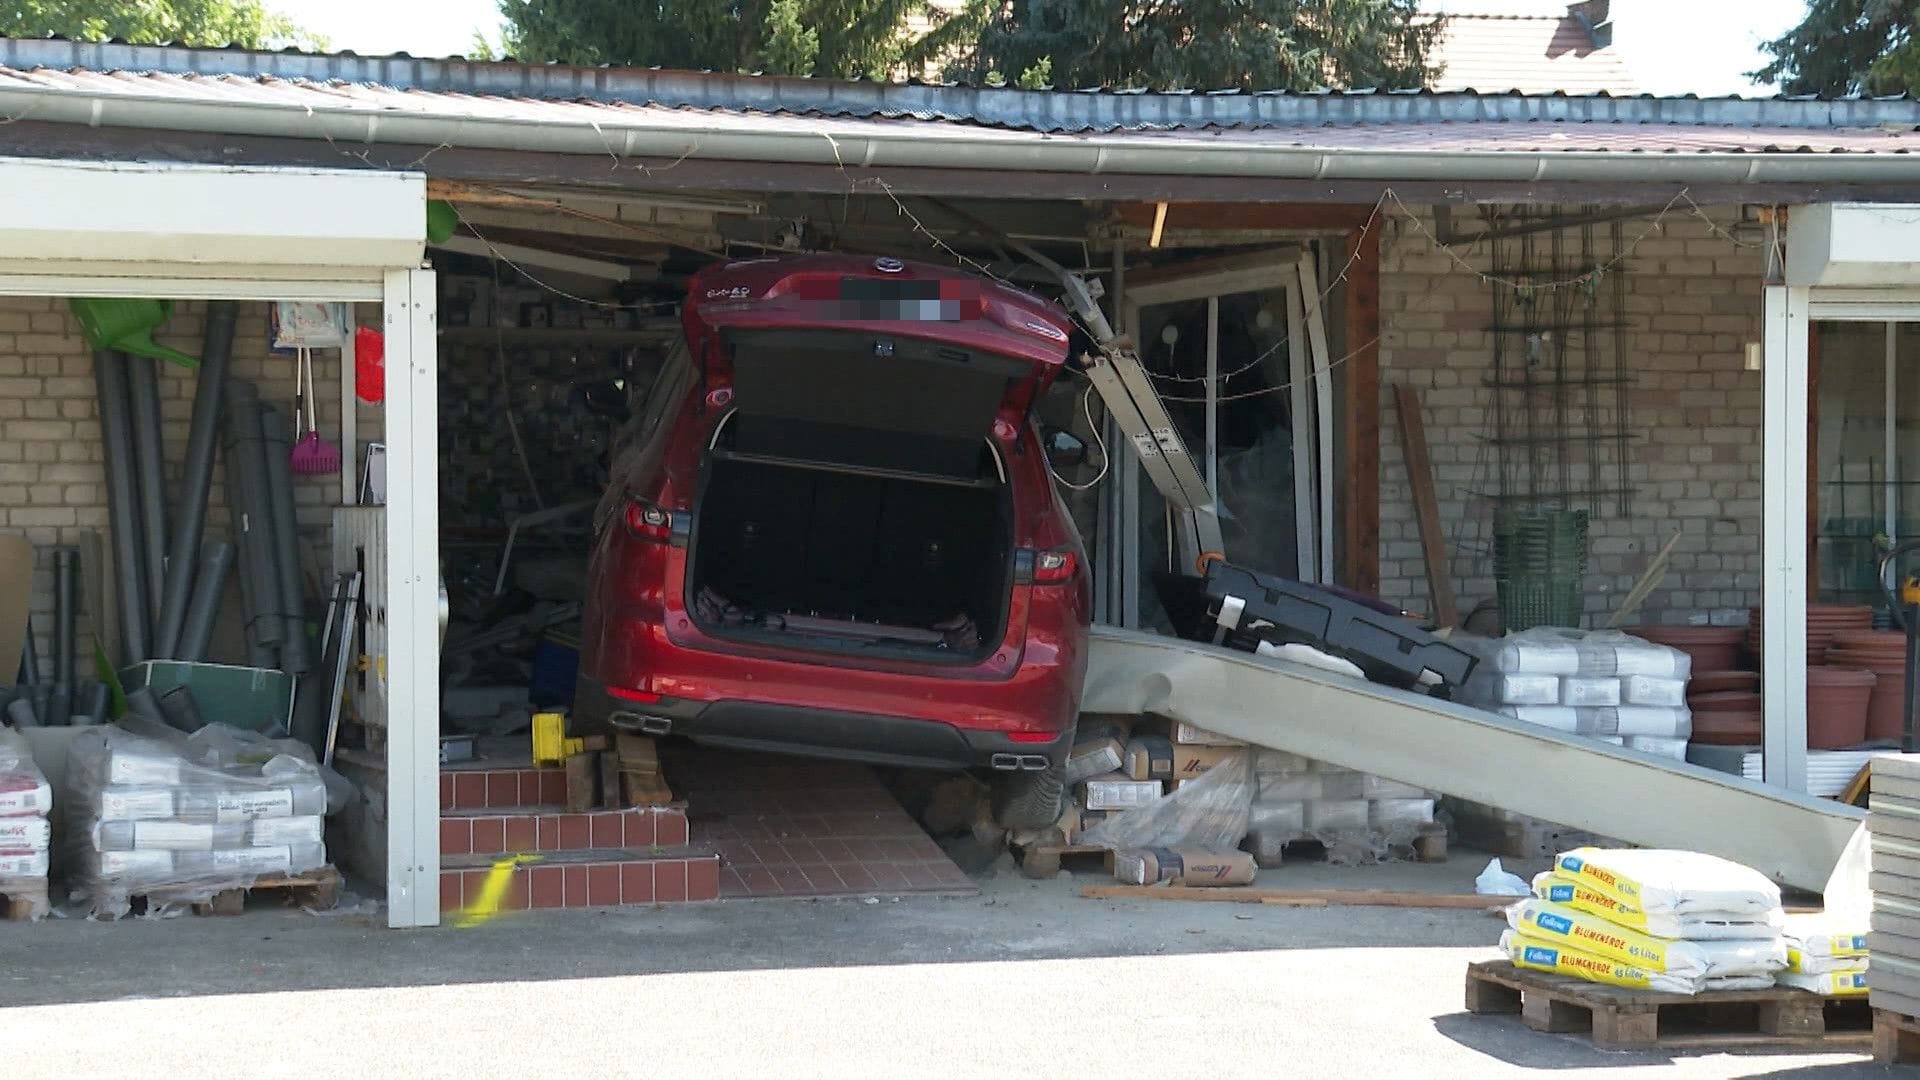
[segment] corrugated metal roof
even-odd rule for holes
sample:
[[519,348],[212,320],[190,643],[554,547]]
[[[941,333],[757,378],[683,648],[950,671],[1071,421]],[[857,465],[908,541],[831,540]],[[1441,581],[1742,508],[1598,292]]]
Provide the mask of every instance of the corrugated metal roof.
[[[1907,99],[1717,98],[1411,91],[1154,93],[1127,91],[1025,91],[1003,88],[853,81],[669,71],[385,57],[0,39],[0,64],[11,83],[58,91],[215,100],[231,104],[297,104],[421,112],[452,111],[537,121],[563,105],[586,110],[637,107],[760,116],[941,121],[1047,134],[1226,128],[1257,129],[1384,124],[1415,125],[1542,121],[1579,124],[1835,130],[1920,127],[1920,103]],[[1691,149],[1689,137],[1677,133],[1667,149]],[[1862,139],[1862,149],[1882,149],[1877,140]]]
[[1454,14],[1447,16],[1431,57],[1442,68],[1431,88],[1443,91],[1477,90],[1484,92],[1518,91],[1524,93],[1586,93],[1635,94],[1639,89],[1623,59],[1613,47],[1596,45],[1591,30],[1579,19],[1569,15],[1525,16]]
[[[1633,105],[1637,100],[1530,99],[1534,107],[1512,120],[1510,110],[1495,108],[1483,119],[1470,110],[1459,119],[1428,109],[1382,110],[1381,119],[1350,122],[1284,117],[1252,121],[1224,115],[1211,124],[1127,128],[1131,135],[1157,143],[1190,142],[1199,145],[1281,146],[1325,150],[1720,152],[1902,153],[1920,149],[1920,112],[1903,125],[1817,127],[1812,125],[1705,123],[1710,106],[1742,107],[1757,119],[1767,105],[1804,103],[1675,101],[1673,112],[1689,116],[1664,122],[1608,118],[1602,104]],[[751,132],[857,136],[878,130],[906,130],[930,119],[917,112],[828,114],[756,107],[724,108],[534,98],[403,89],[369,83],[223,75],[206,76],[153,73],[0,69],[0,91],[18,88],[54,93],[255,108],[262,107],[598,127],[611,132],[631,124],[696,132]],[[952,138],[969,132],[1002,134],[1012,125],[971,124],[935,118]],[[1489,105],[1521,104],[1527,99],[1486,99]],[[1293,103],[1342,100],[1295,97]],[[1398,110],[1405,119],[1387,119]]]

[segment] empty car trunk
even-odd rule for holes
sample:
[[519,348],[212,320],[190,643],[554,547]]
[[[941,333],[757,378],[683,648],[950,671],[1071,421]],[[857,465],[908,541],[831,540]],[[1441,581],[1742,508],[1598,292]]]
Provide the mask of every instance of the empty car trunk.
[[924,659],[974,660],[992,651],[1001,638],[1012,580],[1011,531],[1004,486],[994,482],[966,484],[907,475],[873,475],[810,464],[733,456],[721,451],[710,462],[693,532],[689,579],[689,603],[709,634],[762,638],[792,647],[902,653]]

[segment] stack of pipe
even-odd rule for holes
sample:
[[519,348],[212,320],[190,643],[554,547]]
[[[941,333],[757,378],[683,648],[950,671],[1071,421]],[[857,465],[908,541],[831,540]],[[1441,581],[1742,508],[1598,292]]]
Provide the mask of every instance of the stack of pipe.
[[21,663],[19,684],[5,691],[0,706],[8,720],[17,728],[105,722],[111,689],[105,683],[80,679],[77,658],[77,615],[80,592],[79,570],[80,560],[77,548],[62,546],[53,548],[54,598],[53,668],[51,681],[40,680],[37,651],[33,647],[30,624]]
[[303,675],[310,670],[301,583],[290,463],[291,433],[285,413],[260,401],[256,388],[244,379],[229,380],[224,445],[234,546],[237,550],[250,663]]

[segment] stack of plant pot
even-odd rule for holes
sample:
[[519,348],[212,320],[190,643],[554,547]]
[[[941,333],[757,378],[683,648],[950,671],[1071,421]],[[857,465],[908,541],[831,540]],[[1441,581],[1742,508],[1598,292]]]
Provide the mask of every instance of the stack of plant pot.
[[1904,707],[1908,690],[1905,667],[1905,633],[1898,631],[1853,630],[1836,634],[1827,656],[1829,665],[1871,672],[1877,677],[1867,710],[1864,736],[1867,741],[1896,740],[1903,735]]
[[1740,627],[1693,626],[1683,625],[1648,625],[1630,629],[1633,635],[1651,643],[1667,646],[1688,654],[1692,659],[1693,677],[1697,680],[1705,673],[1732,671],[1740,665],[1740,648],[1747,631]]
[[[1871,630],[1873,614],[1870,607],[1863,605],[1824,604],[1810,603],[1807,607],[1807,661],[1810,667],[1825,664],[1827,651],[1837,633]],[[1750,655],[1757,667],[1762,654],[1764,617],[1762,609],[1757,606],[1751,609],[1746,639]]]
[[1734,669],[1701,671],[1696,668],[1688,687],[1688,705],[1692,713],[1692,742],[1713,745],[1757,745],[1763,740],[1764,723],[1759,673]]

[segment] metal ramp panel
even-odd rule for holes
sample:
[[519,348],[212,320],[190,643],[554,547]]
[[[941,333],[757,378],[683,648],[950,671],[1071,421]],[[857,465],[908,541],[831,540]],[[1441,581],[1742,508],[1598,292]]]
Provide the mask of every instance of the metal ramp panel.
[[1327,673],[1294,662],[1102,625],[1094,630],[1082,709],[1090,713],[1153,714],[1192,723],[1220,734],[1645,846],[1703,851],[1743,863],[1791,886],[1820,891],[1866,813],[1856,808],[1547,730],[1447,701]]

